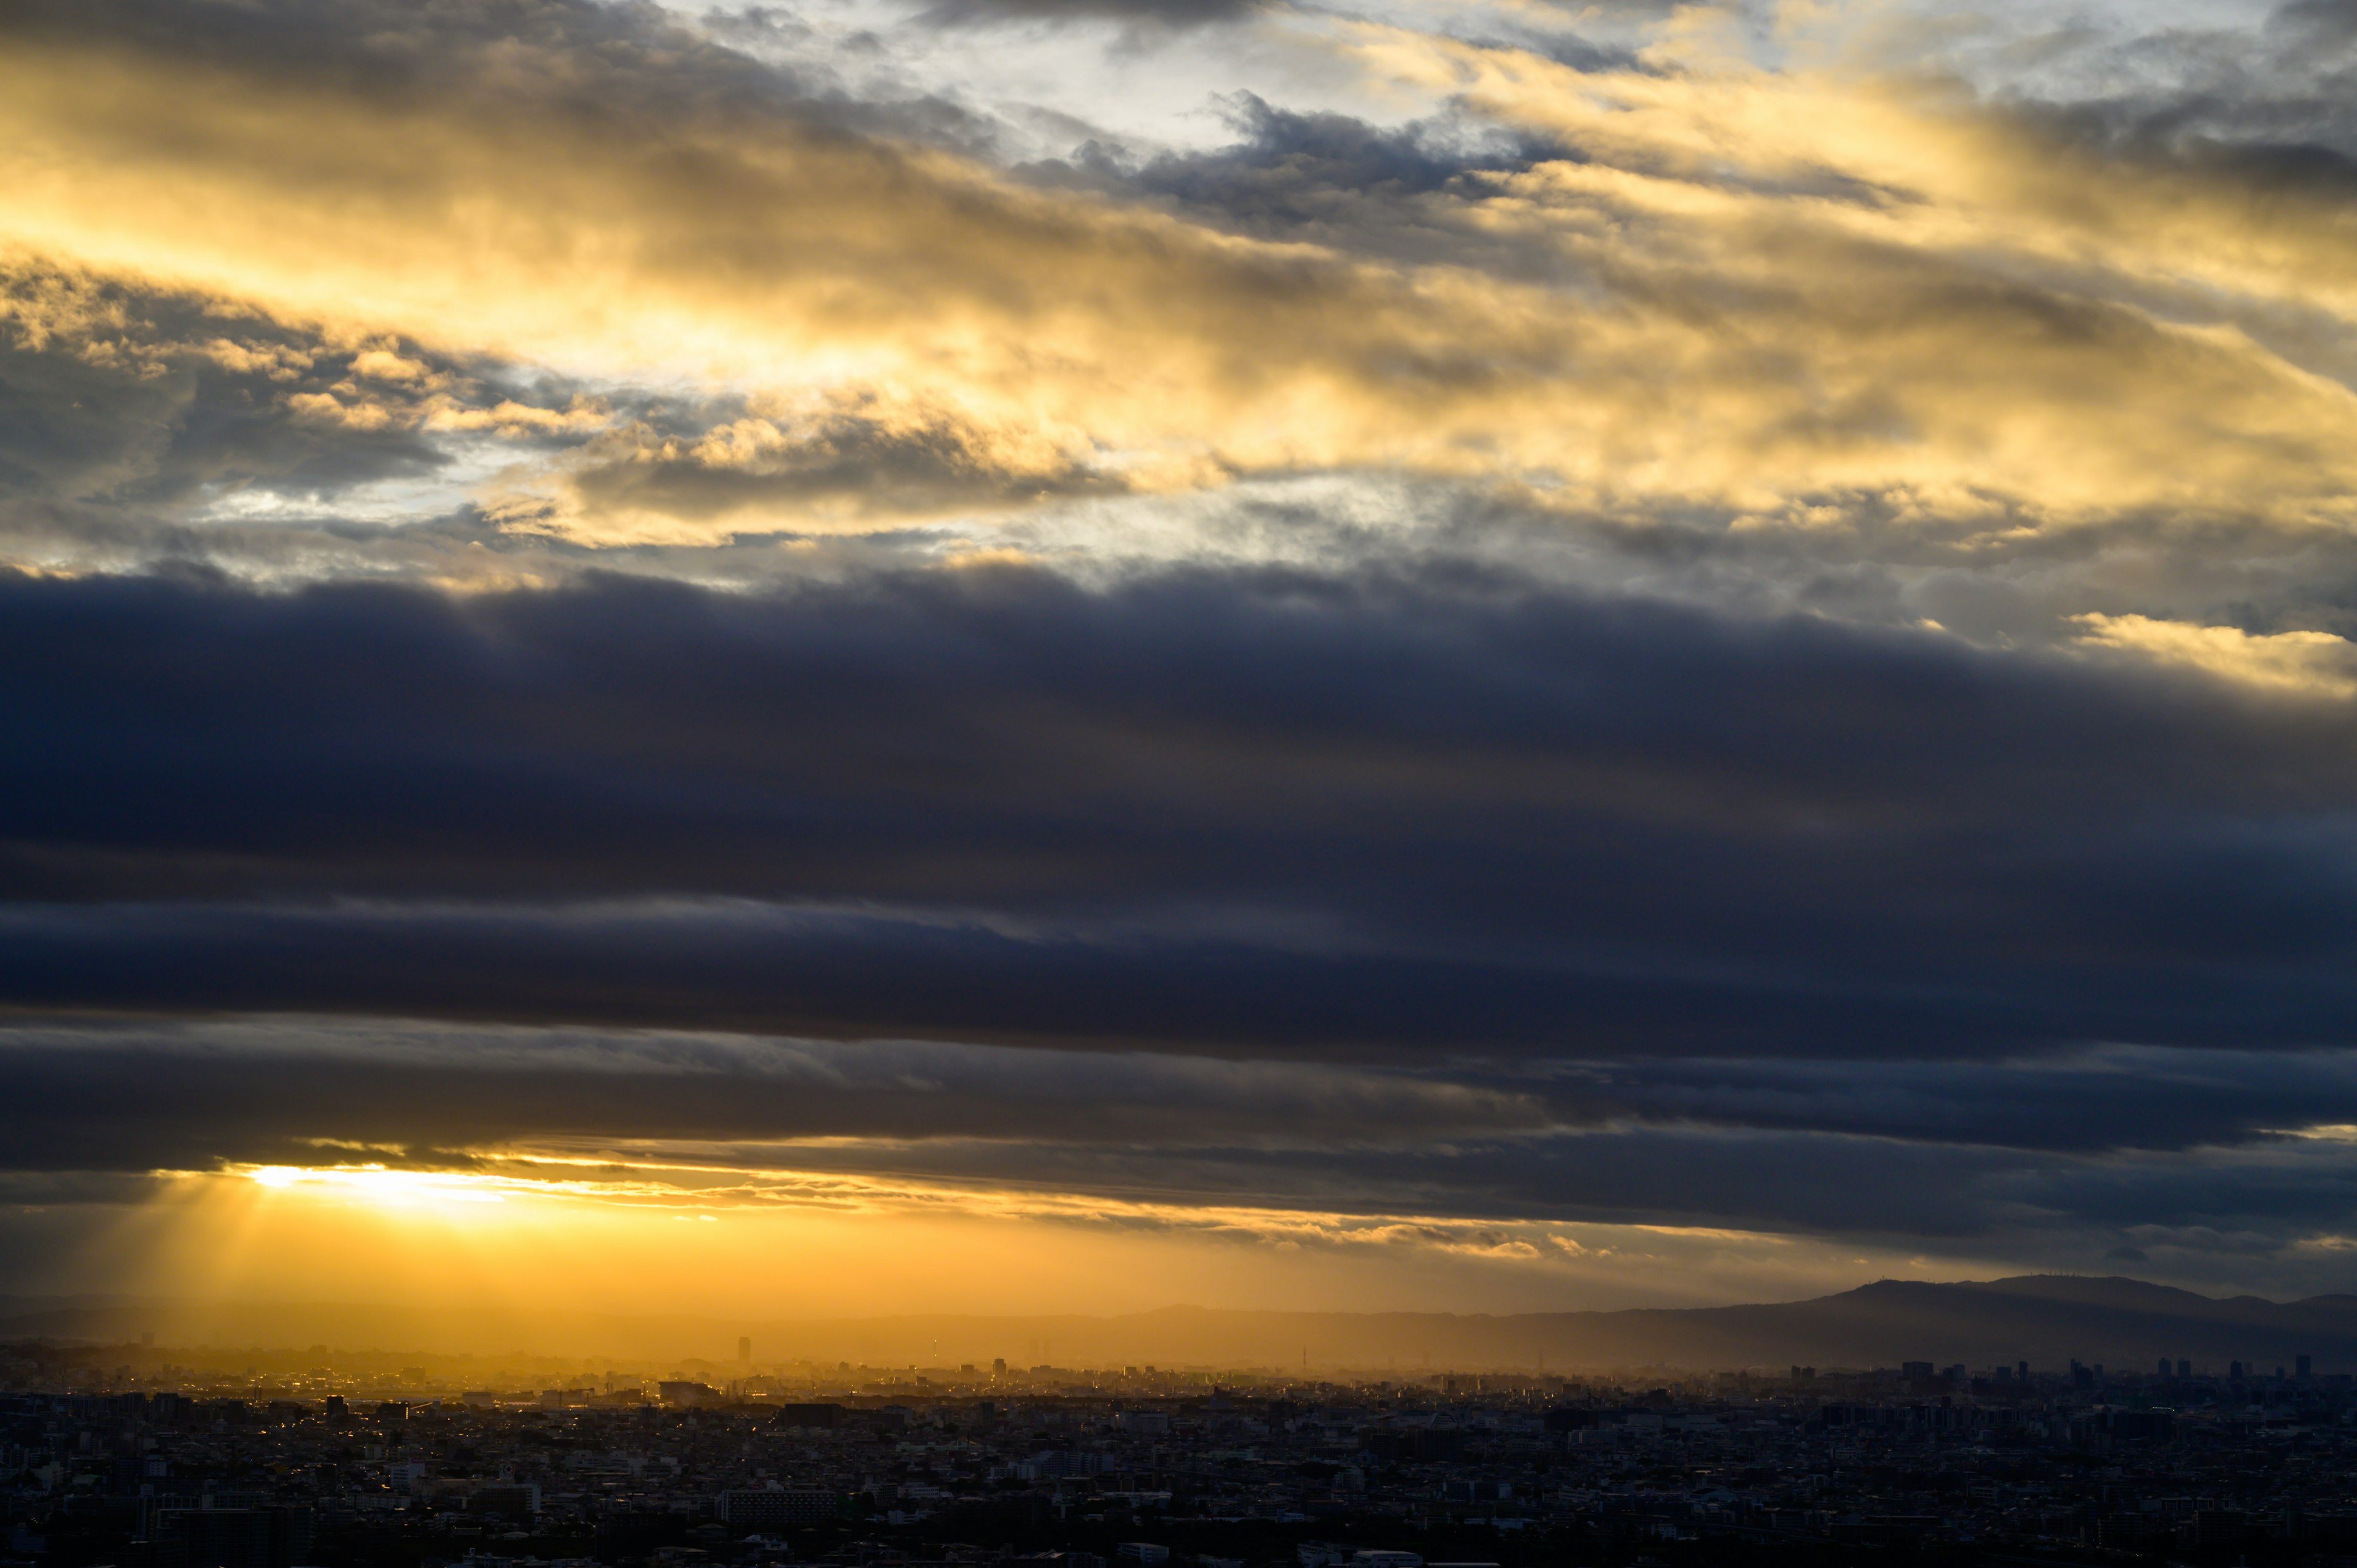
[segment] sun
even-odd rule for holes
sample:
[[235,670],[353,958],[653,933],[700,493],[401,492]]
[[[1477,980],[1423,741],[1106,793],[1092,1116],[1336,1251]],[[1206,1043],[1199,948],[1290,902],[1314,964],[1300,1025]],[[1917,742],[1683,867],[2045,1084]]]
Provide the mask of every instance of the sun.
[[326,1167],[269,1165],[253,1167],[244,1172],[253,1182],[274,1190],[311,1189],[326,1194],[339,1194],[389,1208],[454,1203],[495,1205],[506,1202],[502,1178],[480,1176],[467,1173],[400,1170],[375,1164]]

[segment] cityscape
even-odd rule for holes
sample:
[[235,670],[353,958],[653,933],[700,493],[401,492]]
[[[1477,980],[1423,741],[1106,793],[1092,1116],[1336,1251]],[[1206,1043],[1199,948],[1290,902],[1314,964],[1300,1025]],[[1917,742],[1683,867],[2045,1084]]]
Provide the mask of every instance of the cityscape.
[[7,1473],[7,1562],[41,1568],[691,1568],[694,1565],[1024,1564],[1031,1568],[1430,1568],[1434,1565],[1875,1562],[2341,1563],[2357,1558],[2357,1373],[2310,1365],[1963,1366],[1687,1372],[1663,1366],[1550,1377],[1499,1371],[1308,1377],[1281,1369],[766,1364],[742,1337],[734,1357],[668,1369],[521,1368],[458,1387],[450,1364],[371,1369],[383,1357],[285,1352],[234,1372],[219,1357],[135,1346],[10,1346],[0,1363],[0,1465]]

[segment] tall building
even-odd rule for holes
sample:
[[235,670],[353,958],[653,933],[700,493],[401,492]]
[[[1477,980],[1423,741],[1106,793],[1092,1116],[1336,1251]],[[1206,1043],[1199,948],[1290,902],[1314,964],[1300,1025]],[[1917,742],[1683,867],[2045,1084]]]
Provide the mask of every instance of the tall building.
[[540,1489],[537,1484],[503,1484],[479,1487],[468,1499],[467,1511],[470,1513],[497,1516],[521,1521],[527,1520],[540,1512]]
[[737,1342],[737,1360],[741,1363],[749,1363],[752,1359],[752,1343],[749,1337],[740,1337]]

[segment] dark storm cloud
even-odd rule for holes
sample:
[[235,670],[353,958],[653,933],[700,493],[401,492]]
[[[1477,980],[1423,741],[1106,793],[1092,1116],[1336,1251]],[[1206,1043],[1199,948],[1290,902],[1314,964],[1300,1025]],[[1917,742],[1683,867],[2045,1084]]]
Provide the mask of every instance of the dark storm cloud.
[[[957,920],[828,915],[770,908],[546,909],[466,907],[425,909],[102,904],[19,910],[5,919],[0,994],[23,1006],[213,1012],[274,1008],[798,1031],[845,1038],[879,1034],[1083,1045],[1161,1045],[1229,1053],[1554,1048],[1955,1050],[2092,1032],[2091,998],[1903,996],[1881,981],[1806,972],[1758,977],[1614,972],[1612,962],[1516,965],[1378,951],[1329,953],[1115,927],[1107,937],[1014,934]],[[2152,1036],[2267,1037],[2331,1032],[2347,996],[2338,982],[2271,1001],[2261,974],[2199,994],[2119,999],[2110,1019]],[[1082,845],[1033,845],[1044,865],[1004,869],[1070,875]],[[942,875],[963,881],[975,853],[942,842]],[[1675,961],[1642,953],[1631,967],[1644,971]]]
[[[1575,1133],[1494,1138],[1464,1135],[1386,1147],[1258,1147],[1206,1137],[1192,1144],[1021,1143],[943,1137],[909,1144],[792,1147],[787,1155],[796,1170],[878,1173],[951,1183],[985,1182],[1171,1200],[1558,1224],[1667,1225],[1837,1238],[1879,1246],[1936,1246],[1954,1255],[1986,1247],[2010,1259],[2072,1269],[2106,1245],[2139,1245],[2180,1261],[2210,1254],[2290,1257],[2319,1236],[2340,1232],[2357,1192],[2344,1144],[2304,1142],[2210,1148],[2179,1155],[2071,1155],[1811,1133],[1772,1133],[1639,1124]],[[751,1146],[723,1153],[758,1160],[762,1151]]]
[[1191,1147],[1211,1135],[1236,1147],[1314,1142],[1329,1147],[1376,1146],[1544,1126],[1545,1110],[1529,1094],[1359,1070],[1144,1056],[1098,1057],[916,1043],[826,1044],[696,1036],[440,1028],[413,1024],[238,1020],[209,1025],[105,1029],[22,1026],[0,1032],[0,1061],[16,1092],[0,1112],[0,1164],[20,1171],[201,1169],[224,1162],[316,1161],[323,1144],[447,1166],[452,1150],[553,1138],[726,1141],[853,1137],[887,1140],[1010,1139],[1023,1143]]
[[[1408,1069],[1228,1060],[1152,1053],[1093,1054],[904,1041],[829,1042],[666,1032],[488,1027],[302,1017],[73,1026],[19,1023],[0,1033],[0,1058],[21,1093],[1,1114],[7,1158],[26,1168],[146,1168],[284,1157],[318,1137],[362,1146],[427,1150],[499,1145],[522,1138],[674,1139],[720,1144],[819,1137],[935,1141],[953,1165],[989,1144],[1015,1145],[989,1161],[1105,1160],[1109,1143],[1148,1163],[1293,1159],[1296,1184],[1339,1162],[1363,1181],[1385,1166],[1421,1191],[1471,1182],[1527,1206],[1604,1199],[1595,1173],[1558,1181],[1544,1175],[1581,1150],[1664,1148],[1704,1135],[1719,1158],[1822,1141],[1849,1161],[1932,1159],[1975,1172],[2065,1168],[2104,1155],[2196,1164],[2220,1149],[2329,1155],[2332,1145],[2285,1139],[2296,1128],[2357,1122],[2357,1061],[2341,1052],[2273,1057],[2150,1048],[2074,1053],[2023,1063],[1569,1061],[1513,1068],[1462,1058]],[[1512,1167],[1534,1150],[1526,1183]]]
[[2357,747],[2339,703],[2263,699],[2119,663],[1971,650],[1952,640],[1541,593],[1498,583],[1178,572],[1092,591],[1038,571],[988,570],[877,577],[761,596],[625,582],[465,598],[352,585],[273,595],[162,579],[0,584],[0,710],[23,743],[1,758],[1,995],[27,1006],[382,1012],[1069,1043],[1165,1041],[1238,1051],[1456,1047],[1548,1054],[1955,1055],[2083,1040],[2287,1046],[2349,1041],[2357,1018],[2349,827]]
[[1479,1081],[1538,1093],[1566,1121],[1600,1123],[1616,1120],[1852,1135],[2075,1154],[2125,1149],[2179,1153],[2211,1144],[2238,1144],[2319,1122],[2357,1122],[2357,1063],[2340,1052],[2258,1055],[2236,1051],[2110,1047],[1997,1063],[1949,1061],[1695,1060],[1566,1064]]
[[[1466,1061],[1401,1070],[889,1042],[846,1044],[668,1033],[523,1029],[292,1018],[155,1025],[19,1024],[1,1033],[0,1162],[20,1186],[55,1171],[108,1173],[361,1160],[444,1169],[480,1169],[486,1150],[540,1147],[593,1161],[689,1161],[725,1187],[739,1173],[779,1169],[1347,1214],[1413,1213],[1460,1221],[1705,1225],[1963,1247],[1992,1240],[2057,1262],[2072,1247],[2138,1245],[2183,1255],[2277,1253],[2340,1221],[2351,1191],[2345,1144],[2276,1131],[2357,1112],[2357,1059],[2347,1053],[2238,1060],[2231,1053],[2102,1050],[2023,1064],[1555,1063],[1541,1077],[1580,1077],[1593,1087],[1574,1107]],[[1937,1083],[1973,1125],[1930,1126],[1888,1085]],[[2063,1131],[2040,1103],[2077,1112],[2083,1127]],[[1778,1087],[1772,1115],[1755,1114],[1761,1084]]]
[[[1291,1207],[1505,1220],[1700,1226],[1958,1241],[2021,1228],[2036,1217],[2002,1185],[2043,1177],[2043,1164],[1978,1150],[1799,1135],[1715,1136],[1672,1129],[1643,1129],[1491,1143],[1459,1138],[1416,1147],[1361,1151],[1259,1150],[1209,1142],[1189,1146],[1019,1144],[939,1140],[900,1148],[793,1149],[795,1167],[821,1171],[885,1170],[904,1177],[951,1182],[984,1181],[1235,1205],[1274,1201]],[[2083,1229],[2056,1209],[2041,1216],[2052,1229]]]

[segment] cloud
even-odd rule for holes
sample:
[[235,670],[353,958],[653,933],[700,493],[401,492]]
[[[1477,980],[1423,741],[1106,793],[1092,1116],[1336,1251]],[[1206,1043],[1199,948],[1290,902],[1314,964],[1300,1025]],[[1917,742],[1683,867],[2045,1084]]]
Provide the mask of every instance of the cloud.
[[317,9],[247,52],[178,36],[169,8],[15,12],[10,233],[18,242],[106,272],[135,271],[274,312],[586,373],[694,378],[794,394],[831,386],[896,387],[968,427],[1091,447],[1204,483],[1239,473],[1364,466],[1540,486],[1566,503],[1722,504],[1771,518],[1844,492],[1899,494],[1943,517],[2005,497],[2037,528],[2158,508],[2300,528],[2341,519],[2357,400],[2256,325],[2277,307],[2341,313],[2335,205],[2318,194],[2255,199],[2195,160],[2115,166],[1999,109],[1906,98],[1891,81],[1733,68],[1575,70],[1537,55],[1362,27],[1351,35],[1362,65],[1565,154],[1461,177],[1412,195],[1426,240],[1415,265],[1336,229],[1314,243],[1243,239],[1142,207],[1029,187],[932,147],[855,134],[795,81],[638,13],[559,5],[515,14],[490,5],[384,18],[362,4]]
[[[2016,1257],[2059,1257],[2088,1239],[2195,1253],[2233,1235],[2245,1253],[2285,1252],[2332,1230],[2346,1187],[2330,1139],[2274,1139],[2248,1113],[2305,1096],[2309,1115],[2344,1113],[2357,1094],[2348,1053],[2312,1062],[2152,1051],[2135,1060],[1942,1069],[1960,1110],[1933,1131],[1901,1117],[1860,1127],[1835,1064],[1554,1062],[1554,1070],[1612,1081],[1609,1118],[1567,1125],[1531,1086],[1501,1087],[1476,1063],[1398,1069],[942,1045],[291,1018],[223,1018],[200,1024],[14,1024],[0,1038],[15,1095],[0,1117],[16,1172],[100,1172],[359,1165],[536,1176],[533,1163],[560,1163],[672,1201],[794,1203],[834,1184],[923,1184],[938,1193],[1031,1193],[1030,1208],[1154,1208],[1130,1221],[1377,1241],[1412,1213],[1415,1241],[1481,1257],[1527,1259],[1541,1241],[1567,1260],[1589,1254],[1594,1239],[1531,1226],[1652,1226],[1765,1246],[1771,1236],[1837,1236],[1877,1245],[2009,1246]],[[2063,1146],[1995,1146],[1986,1139],[2026,1090],[2098,1109],[2097,1130],[2143,1135],[2135,1107],[2102,1105],[2125,1069],[2243,1107],[2209,1118],[2209,1140],[2161,1152],[2077,1136]],[[1814,1077],[1822,1116],[1793,1093],[1770,1128],[1727,1101],[1725,1114],[1647,1101],[1649,1078],[1776,1078]]]
[[925,23],[961,26],[1014,23],[1067,22],[1097,19],[1168,28],[1190,28],[1241,20],[1269,7],[1269,0],[941,0],[921,11],[920,19]]
[[1182,1149],[1214,1139],[1225,1147],[1394,1148],[1469,1133],[1490,1135],[1544,1127],[1545,1111],[1530,1094],[1370,1070],[1140,1055],[1096,1057],[909,1042],[837,1043],[712,1035],[439,1026],[406,1022],[313,1018],[101,1026],[19,1023],[0,1033],[0,1057],[21,1089],[8,1160],[14,1168],[138,1171],[373,1157],[464,1168],[472,1151],[600,1140],[635,1145],[980,1139]]
[[2081,639],[2090,645],[2131,652],[2163,662],[2181,665],[2265,690],[2331,698],[2345,698],[2357,693],[2352,643],[2337,635],[2315,631],[2297,631],[2255,636],[2234,627],[2190,625],[2136,616],[2088,615],[2073,618],[2087,628]]
[[1414,263],[1453,263],[1542,280],[1561,269],[1481,218],[1485,177],[1526,170],[1567,150],[1546,137],[1518,136],[1476,116],[1445,113],[1402,126],[1381,125],[1341,113],[1288,112],[1246,91],[1222,100],[1223,115],[1239,140],[1217,149],[1165,154],[1124,171],[1092,143],[1076,156],[1071,177],[1135,197],[1168,201],[1199,222],[1265,240],[1316,242],[1337,251]]
[[204,494],[262,486],[301,491],[340,489],[386,477],[429,472],[444,459],[408,432],[412,422],[353,390],[339,395],[354,349],[184,295],[124,287],[89,274],[22,263],[0,268],[0,394],[16,413],[0,441],[0,520],[21,524],[31,510],[74,508],[118,527],[140,517],[164,517]]
[[[435,489],[468,457],[442,437],[450,432],[482,432],[507,442],[549,445],[584,438],[608,420],[576,394],[554,409],[518,400],[534,393],[501,381],[502,367],[453,358],[404,358],[382,338],[355,338],[283,321],[202,296],[20,261],[0,268],[0,399],[17,413],[0,437],[0,551],[15,561],[85,572],[218,553],[250,568],[261,554],[270,574],[316,569],[339,524],[347,541],[372,532],[351,515],[371,487]],[[254,523],[274,508],[305,509],[319,531],[307,541],[282,528],[277,549],[256,550]]]
[[[1611,1267],[1618,1227],[1761,1251],[1795,1238],[2061,1267],[2088,1249],[2133,1249],[2186,1278],[2262,1265],[2292,1281],[2330,1248],[2348,1199],[2343,1152],[2330,1137],[2283,1139],[2264,1132],[2264,1101],[2295,1117],[2346,1113],[2357,1091],[2350,1053],[2271,1061],[2226,1053],[2148,1052],[2028,1065],[1950,1064],[1936,1075],[1960,1107],[1952,1124],[1866,1117],[1836,1084],[1921,1072],[1898,1065],[1561,1062],[1549,1070],[1609,1083],[1609,1115],[1572,1125],[1524,1081],[1501,1088],[1479,1062],[1377,1068],[1222,1060],[1150,1053],[1092,1055],[899,1041],[848,1044],[709,1034],[438,1026],[395,1020],[253,1018],[164,1024],[19,1021],[0,1034],[13,1095],[0,1115],[15,1188],[88,1187],[151,1171],[359,1166],[588,1183],[615,1201],[714,1207],[918,1203],[1076,1223],[1315,1245],[1389,1244],[1464,1258]],[[1650,1101],[1648,1080],[1792,1082],[1814,1073],[1823,1113],[1790,1094],[1770,1125],[1730,1096],[1717,1109]],[[2091,1128],[2057,1142],[1994,1146],[1969,1122],[2039,1094],[2075,1108]],[[2177,1115],[2204,1123],[2206,1138],[2167,1150],[2137,1146],[2173,1094]]]
[[0,764],[8,822],[0,993],[28,1006],[373,1011],[1075,1043],[1159,1041],[1237,1051],[1470,1048],[1884,1056],[1985,1054],[2090,1040],[2291,1047],[2351,1039],[2350,739],[2334,709],[2287,708],[2143,666],[2110,671],[2064,654],[1981,652],[1934,634],[1853,631],[1803,618],[1755,620],[1484,580],[1162,572],[1092,589],[1042,570],[1001,567],[866,575],[765,596],[621,580],[468,596],[361,585],[274,593],[161,579],[0,582],[0,699],[27,744]]
[[2048,1053],[1999,1062],[1729,1059],[1586,1061],[1542,1066],[1493,1081],[1544,1096],[1566,1124],[1603,1125],[1621,1122],[1820,1133],[2077,1155],[2134,1150],[2166,1154],[2265,1141],[2330,1121],[2353,1090],[2349,1059],[2336,1052],[2247,1053],[2233,1049],[2158,1049],[2112,1046]]
[[2190,1278],[2319,1278],[2338,1265],[2357,1013],[2352,973],[2357,299],[2347,285],[2352,57],[2341,7],[2297,4],[2243,31],[1855,25],[1649,6],[1566,17],[1500,6],[1431,26],[1243,4],[959,5],[937,11],[1035,65],[1106,43],[1185,73],[1276,49],[1307,103],[1229,93],[1230,145],[1134,145],[1055,105],[929,87],[910,33],[554,0],[28,4],[0,16],[0,973],[10,1192],[117,1201],[152,1170],[350,1161],[457,1173],[540,1155],[677,1165],[748,1204],[841,1202],[853,1187],[1101,1225],[1523,1268],[1598,1268],[1622,1243],[1768,1248],[1778,1236],[2061,1264],[2104,1253]]
[[802,400],[756,399],[740,410],[693,409],[694,420],[636,421],[591,440],[569,468],[488,505],[504,528],[608,544],[628,540],[703,544],[737,533],[871,532],[972,512],[999,510],[1053,497],[1121,492],[1131,481],[1115,465],[1103,465],[1081,431],[1047,432],[1031,424],[986,425],[909,399],[871,395]]

